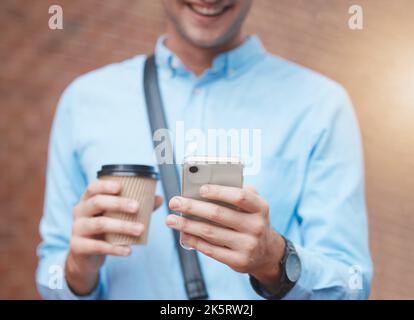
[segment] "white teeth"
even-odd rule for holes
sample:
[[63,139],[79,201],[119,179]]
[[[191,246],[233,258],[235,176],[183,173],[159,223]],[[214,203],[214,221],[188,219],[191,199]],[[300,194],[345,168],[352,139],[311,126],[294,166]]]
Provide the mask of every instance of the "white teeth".
[[191,8],[196,12],[199,14],[209,16],[213,16],[221,14],[225,9],[223,6],[209,7],[202,6],[194,4],[191,4]]

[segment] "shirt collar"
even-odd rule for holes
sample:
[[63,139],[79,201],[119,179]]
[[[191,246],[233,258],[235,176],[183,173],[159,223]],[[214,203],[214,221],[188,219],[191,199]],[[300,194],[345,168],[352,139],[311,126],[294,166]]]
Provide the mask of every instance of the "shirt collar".
[[[217,74],[226,75],[230,77],[240,72],[246,67],[259,60],[265,55],[265,50],[260,40],[257,36],[249,36],[240,46],[229,51],[220,54],[214,58],[211,69],[207,70],[204,75],[212,74]],[[164,44],[166,38],[165,34],[158,39],[155,50],[156,62],[158,67],[169,70],[173,76],[176,75],[189,75],[191,72],[185,68],[185,67],[178,57],[170,50]]]

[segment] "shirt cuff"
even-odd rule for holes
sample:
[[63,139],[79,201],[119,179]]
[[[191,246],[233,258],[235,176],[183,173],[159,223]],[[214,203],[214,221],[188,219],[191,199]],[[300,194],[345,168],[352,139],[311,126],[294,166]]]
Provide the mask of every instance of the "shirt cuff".
[[249,278],[250,284],[256,293],[263,298],[267,300],[277,300],[273,297],[275,296],[267,290],[266,290],[264,286],[262,286],[260,282],[255,278],[253,276],[249,275]]
[[344,299],[348,298],[348,291],[343,277],[349,274],[342,264],[334,260],[335,259],[325,257],[299,245],[294,245],[300,258],[302,266],[302,273],[297,283],[292,289],[283,299],[299,299],[303,300],[314,299]]
[[86,295],[79,295],[75,294],[69,286],[66,279],[64,279],[63,284],[62,293],[63,295],[63,299],[68,300],[96,300],[100,299],[101,293],[101,287],[100,278],[96,287],[90,294]]
[[[36,276],[37,287],[39,292],[43,299],[50,300],[94,300],[101,299],[103,295],[102,272],[102,267],[99,274],[98,284],[94,290],[89,295],[82,296],[75,294],[69,286],[64,273],[65,268],[64,268],[66,257],[66,252],[55,254],[53,261],[47,261],[43,260],[38,268]],[[54,281],[50,277],[55,274]],[[51,274],[51,271],[56,271],[55,273]]]

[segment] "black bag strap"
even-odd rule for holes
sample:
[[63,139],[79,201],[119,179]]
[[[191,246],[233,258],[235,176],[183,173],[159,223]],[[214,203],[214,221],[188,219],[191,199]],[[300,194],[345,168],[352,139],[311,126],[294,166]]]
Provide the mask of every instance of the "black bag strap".
[[[147,111],[152,133],[159,129],[168,129],[159,88],[158,79],[155,61],[155,56],[152,55],[147,58],[144,68],[144,88]],[[207,299],[208,295],[200,267],[197,252],[194,250],[187,250],[182,247],[180,243],[180,235],[178,231],[173,231],[177,251],[179,255],[181,267],[185,283],[187,295],[190,300]],[[178,172],[174,160],[172,164],[166,164],[161,162],[160,155],[157,152],[157,159],[161,177],[163,189],[168,202],[173,197],[180,194],[180,182]],[[167,134],[165,144],[170,149],[166,152],[173,152],[173,147],[169,136]],[[153,140],[154,148],[161,142]],[[170,215],[175,212],[169,210]]]

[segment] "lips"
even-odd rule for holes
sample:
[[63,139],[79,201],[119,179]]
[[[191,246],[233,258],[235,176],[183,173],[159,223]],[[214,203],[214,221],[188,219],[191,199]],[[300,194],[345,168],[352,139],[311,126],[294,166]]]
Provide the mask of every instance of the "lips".
[[187,2],[186,5],[194,12],[199,15],[206,17],[216,17],[221,15],[230,8],[230,7],[231,6],[222,4],[212,5],[196,4],[198,3]]

